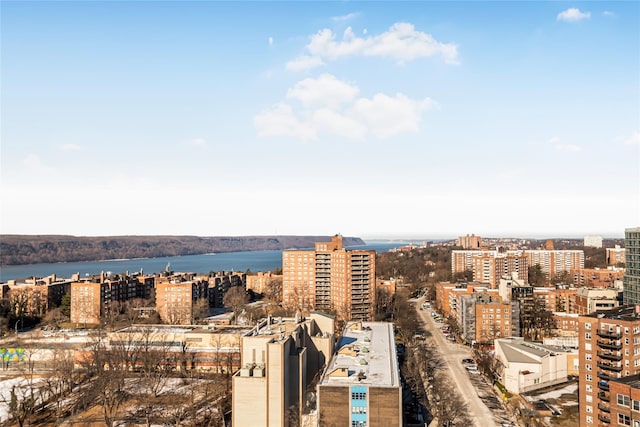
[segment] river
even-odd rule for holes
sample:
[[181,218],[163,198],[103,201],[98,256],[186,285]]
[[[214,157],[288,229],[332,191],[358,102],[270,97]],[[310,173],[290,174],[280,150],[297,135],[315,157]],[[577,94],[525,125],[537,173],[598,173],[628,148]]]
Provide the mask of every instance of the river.
[[[110,260],[60,263],[32,264],[0,267],[0,283],[15,279],[19,280],[34,276],[39,277],[45,277],[53,274],[61,278],[68,278],[79,272],[81,276],[97,274],[109,271],[115,273],[133,272],[142,270],[147,273],[161,272],[169,265],[170,270],[178,272],[186,272],[207,273],[211,271],[245,271],[249,269],[253,272],[273,270],[282,267],[282,250],[270,250],[266,251],[251,251],[179,256],[137,259]],[[402,246],[405,242],[383,243],[372,243],[366,245],[349,247],[348,249],[372,249],[378,252],[384,252],[392,248]]]

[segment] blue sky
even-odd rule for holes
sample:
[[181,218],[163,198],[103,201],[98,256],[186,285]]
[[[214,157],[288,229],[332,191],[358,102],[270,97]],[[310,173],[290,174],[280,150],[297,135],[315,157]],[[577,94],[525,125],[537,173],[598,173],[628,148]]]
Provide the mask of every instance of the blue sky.
[[616,237],[640,222],[640,4],[635,2],[5,2],[1,2],[1,185],[2,197],[0,233],[98,235],[151,234],[236,235],[341,233],[366,237],[436,237],[472,233],[490,236],[575,236],[598,233]]

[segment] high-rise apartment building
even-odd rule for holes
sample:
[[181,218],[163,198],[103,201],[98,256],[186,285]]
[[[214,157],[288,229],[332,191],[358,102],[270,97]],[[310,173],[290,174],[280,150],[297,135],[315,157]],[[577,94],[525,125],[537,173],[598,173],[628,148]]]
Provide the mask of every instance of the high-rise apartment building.
[[348,250],[343,247],[342,236],[336,235],[328,242],[317,242],[314,250],[291,250],[283,251],[283,304],[287,307],[307,313],[313,310],[336,313],[340,319],[367,320],[371,317],[375,299],[375,250]]
[[468,234],[465,236],[461,236],[457,238],[456,244],[464,249],[480,249],[482,245],[482,241],[481,237],[473,234],[470,235]]
[[617,266],[619,264],[625,264],[625,248],[621,248],[618,244],[613,248],[606,248],[606,257],[607,265],[613,266]]
[[579,387],[580,427],[618,425],[616,420],[612,420],[611,415],[618,398],[614,390],[613,382],[621,378],[640,373],[640,311],[634,306],[623,306],[604,312],[598,312],[583,316],[579,316]]
[[586,235],[588,236],[584,236],[584,245],[585,247],[589,247],[602,248],[603,242],[603,237],[599,235]]
[[623,280],[624,286],[624,294],[623,298],[624,304],[640,304],[640,227],[625,229],[625,271]]
[[493,288],[497,287],[498,281],[503,277],[517,277],[528,282],[528,260],[526,256],[519,251],[514,251],[500,252],[493,250],[480,251],[468,250],[454,250],[452,253],[452,273],[455,274],[469,270],[473,272],[473,280],[476,282],[487,283]]

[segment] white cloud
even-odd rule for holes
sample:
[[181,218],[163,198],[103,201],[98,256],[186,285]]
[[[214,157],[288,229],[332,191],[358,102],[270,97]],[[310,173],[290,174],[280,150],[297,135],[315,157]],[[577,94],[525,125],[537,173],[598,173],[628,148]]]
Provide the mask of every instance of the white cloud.
[[319,57],[306,55],[302,55],[286,63],[286,67],[288,70],[296,72],[299,71],[303,71],[314,68],[320,66],[325,65],[324,61]]
[[198,147],[204,147],[207,145],[205,140],[202,138],[196,138],[190,141],[191,146],[192,145]]
[[81,150],[82,147],[80,145],[76,144],[67,143],[60,146],[60,149],[64,151],[77,151]]
[[556,144],[560,142],[560,138],[556,136],[552,137],[549,141],[549,143],[554,144]]
[[576,8],[570,8],[560,12],[557,16],[557,21],[572,22],[576,22],[585,19],[589,19],[592,13],[588,12],[583,12]]
[[290,104],[283,103],[277,104],[272,108],[255,116],[254,124],[260,137],[286,136],[304,140],[316,139],[320,134],[337,136],[351,140],[364,140],[368,135],[382,140],[405,132],[415,132],[419,130],[423,113],[434,105],[432,99],[414,100],[401,93],[391,96],[379,93],[370,98],[362,97],[358,98],[359,89],[355,85],[339,80],[334,75],[324,74],[317,78],[308,78],[298,82],[287,93],[287,98],[300,103],[300,110],[298,114]]
[[359,91],[357,86],[338,80],[335,76],[328,74],[323,74],[317,78],[307,78],[296,83],[293,88],[289,89],[286,96],[291,99],[296,99],[305,105],[316,105],[336,107],[353,100],[357,95]]
[[291,137],[304,140],[312,140],[317,138],[316,131],[313,126],[298,119],[290,105],[281,103],[275,105],[269,110],[261,112],[254,117],[254,125],[258,131],[258,135],[262,137],[276,137],[280,136]]
[[273,37],[269,37],[268,40],[269,46],[273,46]]
[[610,17],[614,17],[617,15],[614,12],[610,11],[604,11],[603,14],[603,16]]
[[341,40],[336,40],[336,34],[331,30],[326,28],[313,35],[305,48],[307,53],[298,57],[287,64],[288,69],[296,71],[305,70],[324,64],[324,60],[335,60],[342,57],[355,56],[365,56],[390,58],[402,63],[425,57],[441,56],[447,64],[458,64],[458,46],[454,43],[442,43],[434,39],[432,35],[416,30],[413,24],[407,23],[395,23],[387,31],[375,36],[367,36],[367,30],[363,31],[364,37],[357,37],[350,26],[344,32]]
[[624,144],[629,145],[640,145],[640,132],[636,131],[634,131],[628,138],[624,139]]
[[352,13],[350,13],[345,15],[337,16],[332,17],[331,19],[336,22],[344,22],[349,21],[359,16],[360,14],[356,12]]
[[574,144],[558,144],[554,146],[557,151],[566,152],[577,152],[581,151],[581,147],[578,146]]
[[413,100],[404,95],[399,93],[392,97],[379,93],[370,99],[362,98],[357,101],[353,109],[355,116],[365,123],[372,134],[376,137],[382,139],[406,132],[418,132],[421,121],[422,113],[433,105],[433,101],[428,98],[421,101]]

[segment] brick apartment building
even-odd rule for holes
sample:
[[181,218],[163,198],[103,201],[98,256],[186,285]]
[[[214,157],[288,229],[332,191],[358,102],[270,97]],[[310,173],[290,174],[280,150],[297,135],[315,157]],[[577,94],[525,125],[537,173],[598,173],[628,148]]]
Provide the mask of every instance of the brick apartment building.
[[156,310],[163,322],[171,324],[191,324],[193,320],[193,307],[196,302],[200,300],[206,300],[208,307],[209,286],[208,279],[201,277],[196,277],[191,274],[177,274],[169,276],[157,278],[155,286],[156,292]]
[[314,250],[291,250],[283,251],[283,304],[287,307],[305,313],[315,310],[336,314],[341,319],[367,320],[372,317],[375,300],[375,250],[348,250],[343,247],[342,236],[336,235],[328,242],[317,242]]
[[608,311],[579,316],[579,383],[580,427],[618,425],[616,419],[611,418],[616,412],[617,395],[615,382],[622,378],[640,373],[640,310],[634,306],[622,306]]
[[[606,424],[624,426],[640,427],[640,375],[637,374],[609,381],[611,401],[609,405],[610,415],[602,414],[599,415],[599,422]],[[608,417],[609,423],[606,422]]]
[[149,300],[153,298],[154,292],[154,276],[138,274],[126,275],[118,275],[102,273],[98,276],[94,276],[90,278],[72,282],[70,287],[71,297],[71,303],[70,322],[78,324],[99,324],[102,317],[112,302],[120,302],[135,299]]

